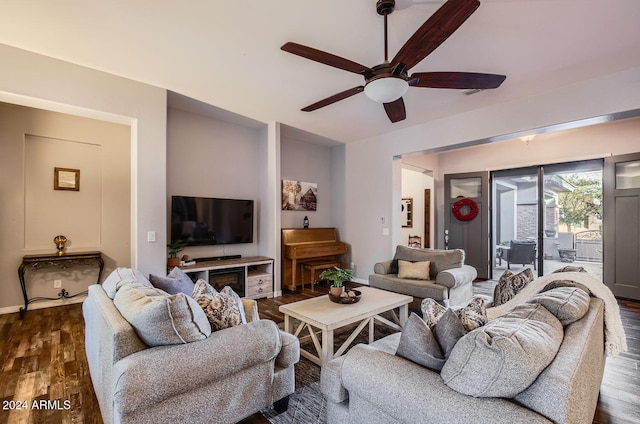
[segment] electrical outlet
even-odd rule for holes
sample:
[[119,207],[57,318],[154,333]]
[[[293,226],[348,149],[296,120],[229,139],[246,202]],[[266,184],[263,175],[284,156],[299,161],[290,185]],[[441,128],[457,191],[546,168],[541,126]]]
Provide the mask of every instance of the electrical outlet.
[[62,287],[62,280],[54,280],[54,288],[56,288],[57,289]]

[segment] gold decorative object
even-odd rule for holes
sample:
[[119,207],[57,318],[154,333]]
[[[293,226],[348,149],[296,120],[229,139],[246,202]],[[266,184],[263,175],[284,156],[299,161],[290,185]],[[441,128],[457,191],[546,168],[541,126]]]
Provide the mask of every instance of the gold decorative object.
[[53,240],[58,250],[58,255],[64,255],[64,250],[67,239],[64,235],[57,235]]

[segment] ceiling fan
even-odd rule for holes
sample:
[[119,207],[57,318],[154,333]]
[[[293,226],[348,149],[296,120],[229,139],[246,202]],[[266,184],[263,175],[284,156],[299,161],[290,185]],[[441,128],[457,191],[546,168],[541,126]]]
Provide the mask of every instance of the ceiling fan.
[[370,68],[347,59],[316,49],[289,41],[280,48],[285,51],[336,68],[363,75],[365,79],[365,84],[338,93],[305,107],[302,111],[313,111],[347,98],[364,91],[367,96],[373,100],[382,103],[391,122],[397,122],[406,119],[405,105],[402,97],[409,87],[464,89],[493,89],[499,87],[507,77],[502,75],[466,72],[419,72],[409,75],[408,71],[436,49],[466,21],[480,5],[479,0],[449,0],[434,13],[409,39],[389,62],[388,57],[387,16],[395,10],[395,0],[378,0],[376,4],[376,12],[384,17],[384,62]]

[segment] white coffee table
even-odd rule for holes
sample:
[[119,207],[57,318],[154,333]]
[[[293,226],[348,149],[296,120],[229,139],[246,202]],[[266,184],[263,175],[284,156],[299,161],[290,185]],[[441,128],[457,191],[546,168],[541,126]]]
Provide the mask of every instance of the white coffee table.
[[[374,342],[374,321],[377,320],[394,329],[401,331],[408,317],[408,304],[414,299],[410,296],[364,286],[355,288],[363,293],[360,301],[354,304],[340,304],[332,302],[327,295],[283,305],[278,308],[284,315],[284,330],[300,338],[301,343],[309,339],[313,341],[317,354],[301,349],[301,355],[315,363],[321,366],[335,357],[342,355],[365,326],[369,324],[369,343]],[[338,350],[334,354],[334,330],[357,322],[361,322]],[[399,317],[393,316],[397,319],[395,323],[380,316],[382,312],[392,311],[399,307]],[[299,320],[300,324],[292,331],[292,318]],[[306,327],[310,334],[301,338],[301,333]],[[317,330],[321,332],[321,340],[318,339]]]

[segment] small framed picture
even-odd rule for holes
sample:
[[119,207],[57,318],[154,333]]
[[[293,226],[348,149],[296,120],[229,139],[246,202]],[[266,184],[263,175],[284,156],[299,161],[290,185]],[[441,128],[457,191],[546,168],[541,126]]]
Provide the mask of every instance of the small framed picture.
[[80,170],[76,169],[72,169],[55,167],[54,170],[54,190],[58,190],[79,191],[80,177]]

